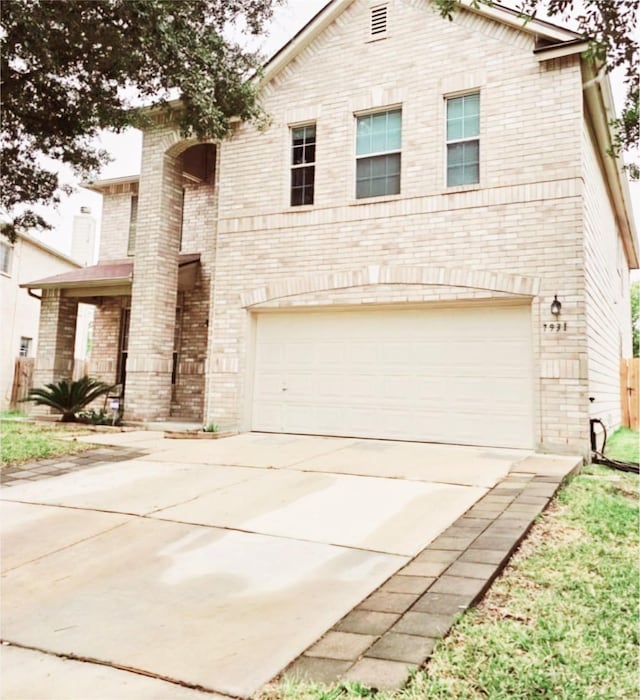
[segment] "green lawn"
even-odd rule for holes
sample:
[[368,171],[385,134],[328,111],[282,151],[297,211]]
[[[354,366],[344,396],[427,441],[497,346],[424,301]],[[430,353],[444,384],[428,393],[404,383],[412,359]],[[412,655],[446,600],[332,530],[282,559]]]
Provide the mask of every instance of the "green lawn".
[[[639,535],[638,476],[591,465],[564,487],[547,512],[541,517],[513,559],[477,608],[466,612],[445,640],[440,642],[425,670],[418,672],[403,691],[375,694],[376,700],[535,700],[575,700],[629,698],[639,697],[638,662],[638,602],[639,596],[638,557]],[[315,687],[286,679],[264,691],[260,700],[331,700],[368,697],[367,689],[356,686]]]
[[61,440],[60,436],[90,432],[75,424],[45,423],[24,422],[2,419],[7,415],[3,413],[3,418],[0,418],[0,447],[1,463],[3,467],[22,464],[33,459],[40,459],[73,454],[90,449],[92,445],[71,440]]
[[608,438],[605,450],[606,457],[620,461],[636,463],[640,463],[640,433],[627,428],[621,428]]

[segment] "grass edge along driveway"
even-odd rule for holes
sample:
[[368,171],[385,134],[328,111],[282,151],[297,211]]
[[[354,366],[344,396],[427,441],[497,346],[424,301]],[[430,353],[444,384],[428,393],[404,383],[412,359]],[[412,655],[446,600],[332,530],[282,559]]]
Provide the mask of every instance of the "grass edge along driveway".
[[2,468],[19,466],[35,459],[45,459],[76,454],[96,446],[70,439],[70,436],[91,432],[81,425],[71,423],[63,424],[52,422],[39,422],[15,420],[0,417],[0,451]]
[[[465,612],[447,637],[438,644],[426,668],[416,673],[405,690],[375,693],[376,700],[438,700],[485,698],[492,700],[533,700],[537,698],[564,700],[638,697],[638,600],[640,595],[637,559],[639,540],[638,476],[593,465],[586,468],[563,487],[549,509],[539,519],[508,566],[476,608]],[[268,687],[258,696],[262,700],[345,700],[374,696],[371,690],[357,684],[340,684],[329,687],[302,683],[286,677]]]

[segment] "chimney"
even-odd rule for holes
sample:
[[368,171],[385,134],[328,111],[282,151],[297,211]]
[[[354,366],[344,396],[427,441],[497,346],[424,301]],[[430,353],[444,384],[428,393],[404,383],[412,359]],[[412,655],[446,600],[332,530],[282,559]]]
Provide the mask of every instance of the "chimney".
[[81,206],[79,214],[74,216],[72,234],[71,253],[71,257],[82,265],[87,266],[95,264],[96,230],[96,222],[94,218],[91,214],[91,208],[87,206]]

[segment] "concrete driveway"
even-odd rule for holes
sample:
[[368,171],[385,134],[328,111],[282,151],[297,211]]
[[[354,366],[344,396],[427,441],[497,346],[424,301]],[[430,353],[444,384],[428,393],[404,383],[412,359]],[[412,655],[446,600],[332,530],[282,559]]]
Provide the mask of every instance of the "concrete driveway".
[[527,456],[526,452],[381,441],[248,433],[219,440],[168,440],[161,433],[131,432],[91,436],[90,441],[142,450],[144,457],[100,464],[64,475],[2,487],[2,638],[15,646],[3,647],[3,699],[167,698],[248,697],[282,670],[350,610],[407,563]]

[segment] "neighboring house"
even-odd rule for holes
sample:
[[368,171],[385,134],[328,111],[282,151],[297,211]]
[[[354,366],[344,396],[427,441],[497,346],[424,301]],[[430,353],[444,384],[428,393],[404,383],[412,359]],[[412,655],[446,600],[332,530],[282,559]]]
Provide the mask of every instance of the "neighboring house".
[[622,164],[609,156],[612,101],[607,75],[595,71],[583,53],[588,45],[574,33],[536,19],[524,24],[516,13],[495,6],[461,10],[450,23],[441,19],[426,0],[333,0],[265,66],[260,94],[272,121],[264,131],[240,122],[225,142],[204,144],[183,140],[169,116],[158,110],[155,126],[145,132],[140,176],[96,183],[92,188],[104,195],[101,251],[97,267],[29,283],[44,290],[42,333],[55,341],[50,361],[39,363],[40,381],[59,376],[58,359],[68,355],[73,314],[79,298],[97,305],[92,374],[125,384],[125,419],[153,422],[170,418],[215,423],[231,429],[411,440],[589,453],[589,418],[598,416],[612,429],[620,420],[619,362],[631,354],[628,269],[638,267],[638,246]]
[[14,380],[14,368],[18,357],[35,358],[38,349],[38,328],[41,302],[26,289],[21,289],[20,285],[32,279],[57,272],[61,273],[80,268],[77,262],[27,235],[19,234],[14,245],[0,235],[0,340],[0,405],[3,410],[9,408]]

